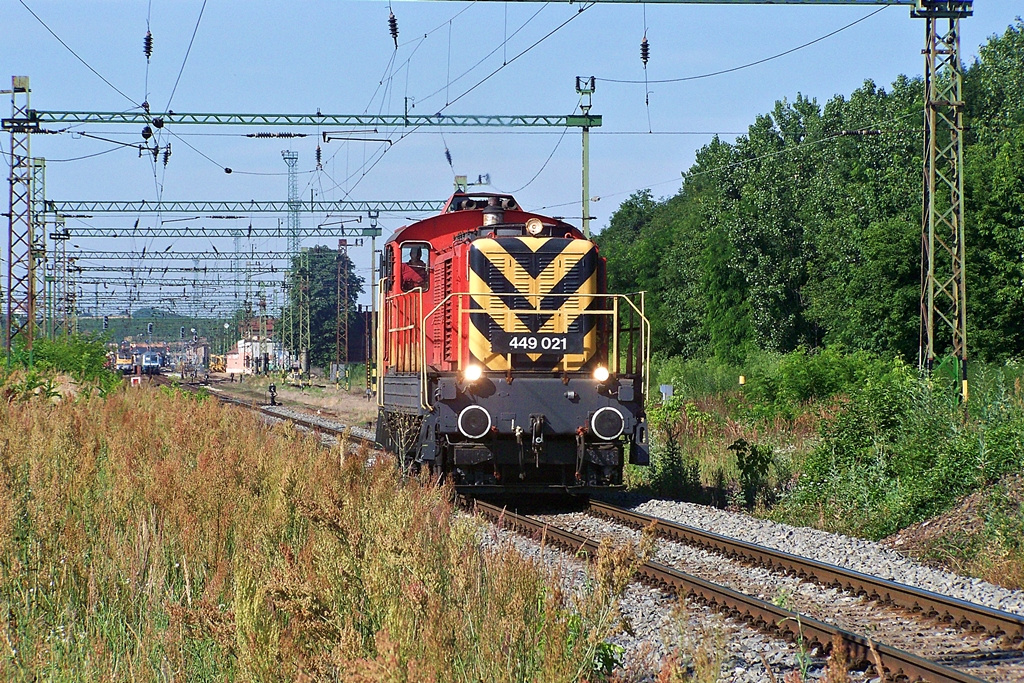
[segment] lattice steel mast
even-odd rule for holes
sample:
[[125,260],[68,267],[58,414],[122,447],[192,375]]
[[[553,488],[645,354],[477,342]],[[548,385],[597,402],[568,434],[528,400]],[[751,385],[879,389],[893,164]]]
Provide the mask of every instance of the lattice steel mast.
[[33,252],[34,237],[31,213],[31,174],[30,133],[39,127],[30,120],[29,78],[24,76],[12,76],[12,89],[6,92],[11,95],[12,121],[17,121],[6,127],[10,132],[9,221],[7,259],[7,276],[4,345],[9,358],[15,337],[23,338],[26,350],[31,351],[34,334],[36,310],[35,274]]
[[300,226],[300,214],[301,206],[298,187],[297,165],[299,156],[297,151],[284,150],[281,155],[288,167],[288,215],[287,219],[288,251],[290,255],[297,255],[301,247],[301,239],[299,234]]
[[923,195],[919,365],[930,372],[935,364],[937,344],[948,343],[961,385],[961,398],[968,398],[964,217],[963,194],[963,135],[964,125],[963,68],[960,56],[960,19],[971,14],[970,2],[923,3],[912,14],[926,19]]

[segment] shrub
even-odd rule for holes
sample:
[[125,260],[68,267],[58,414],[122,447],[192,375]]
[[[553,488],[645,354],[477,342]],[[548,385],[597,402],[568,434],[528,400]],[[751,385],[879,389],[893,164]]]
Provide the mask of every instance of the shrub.
[[807,458],[799,486],[773,515],[782,520],[821,524],[831,529],[878,538],[949,508],[960,497],[1009,473],[1024,470],[1024,409],[1019,395],[1015,398],[1004,393],[977,394],[970,400],[971,414],[967,417],[952,387],[941,381],[933,382],[918,378],[916,371],[896,361],[888,372],[852,394],[847,408],[822,430],[822,441]]
[[752,404],[770,407],[778,411],[791,413],[800,404],[858,391],[872,378],[877,377],[885,372],[886,363],[877,357],[863,350],[848,355],[832,347],[811,352],[803,348],[785,355],[759,354],[748,359],[748,376],[745,395]]

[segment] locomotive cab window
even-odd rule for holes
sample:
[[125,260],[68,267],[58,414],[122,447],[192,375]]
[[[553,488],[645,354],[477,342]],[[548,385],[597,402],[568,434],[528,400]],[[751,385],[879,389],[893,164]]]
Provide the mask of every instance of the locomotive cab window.
[[401,287],[403,291],[410,291],[418,288],[425,290],[429,289],[429,263],[430,253],[428,245],[419,243],[406,243],[401,246]]

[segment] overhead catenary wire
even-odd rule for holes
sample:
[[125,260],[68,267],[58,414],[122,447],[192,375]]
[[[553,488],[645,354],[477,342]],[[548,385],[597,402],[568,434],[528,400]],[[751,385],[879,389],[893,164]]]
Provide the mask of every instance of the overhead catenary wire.
[[25,0],[18,0],[23,7],[66,49],[80,62],[108,86],[134,105],[136,107],[142,106],[114,85],[88,63],[44,22],[26,3]]
[[828,33],[805,43],[768,57],[744,64],[729,68],[691,76],[664,79],[648,80],[619,79],[599,77],[596,80],[608,83],[631,84],[645,84],[652,83],[657,84],[676,83],[702,79],[735,72],[775,60],[823,41],[864,21],[887,9],[888,5],[881,7],[858,19]]
[[187,48],[180,68],[166,105],[163,111],[170,111],[170,106],[179,84],[186,65],[205,10],[207,4],[207,0],[203,0],[196,23]]
[[[442,110],[455,103],[493,77],[505,68],[538,46],[581,15],[585,11],[594,5],[594,3],[587,3],[576,10],[570,17],[559,24],[543,36],[522,50],[505,63],[495,69],[443,107]],[[390,151],[400,142],[422,127],[418,124],[402,134],[392,145],[381,151],[380,155],[368,167],[364,166],[358,181],[344,192],[344,196],[348,197],[361,181],[384,157]]]

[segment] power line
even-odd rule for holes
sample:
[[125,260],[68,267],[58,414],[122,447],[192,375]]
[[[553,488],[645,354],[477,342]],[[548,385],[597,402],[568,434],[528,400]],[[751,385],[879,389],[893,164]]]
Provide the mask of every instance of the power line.
[[617,79],[598,77],[597,80],[610,83],[633,84],[641,84],[650,83],[654,84],[683,82],[707,78],[730,73],[772,61],[820,42],[854,26],[885,10],[889,6],[882,6],[867,15],[829,33],[803,44],[774,55],[753,62],[730,68],[698,75],[668,79],[652,80],[639,80]]
[[82,58],[49,27],[26,3],[25,0],[18,0],[23,7],[63,46],[78,60],[105,83],[123,97],[137,107],[141,106],[140,105],[105,78]]
[[201,8],[187,49],[180,69],[167,104],[163,110],[170,111],[170,105],[179,83],[186,64],[203,15],[208,0],[204,0]]
[[[464,97],[521,57],[545,41],[592,6],[595,3],[590,3],[579,8],[574,14],[529,46],[504,63],[443,107],[441,112]],[[422,126],[418,125],[407,132],[402,134],[394,144],[385,148],[377,159],[367,169],[365,161],[362,168],[365,168],[359,180],[345,193],[346,198],[361,181],[384,157],[396,145]]]

